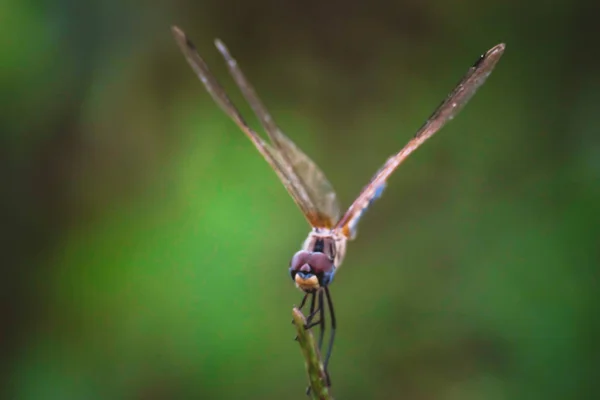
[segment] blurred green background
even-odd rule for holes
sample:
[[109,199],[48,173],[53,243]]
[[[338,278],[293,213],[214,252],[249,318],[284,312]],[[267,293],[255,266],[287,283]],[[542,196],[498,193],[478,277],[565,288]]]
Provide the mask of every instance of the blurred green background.
[[402,147],[482,52],[503,41],[507,51],[488,81],[456,119],[408,159],[391,179],[384,196],[366,213],[332,288],[339,326],[331,367],[334,395],[340,399],[594,399],[600,376],[598,269],[600,258],[600,58],[597,2],[589,1],[328,1],[178,1],[168,2],[59,0],[54,2],[5,0],[0,15],[0,140],[2,277],[0,333],[1,397],[8,399],[304,399],[306,376],[291,320],[291,309],[302,297],[287,274],[288,262],[307,234],[308,226],[279,181],[248,140],[212,101],[178,50],[169,29],[174,23],[184,29],[252,126],[259,126],[229,75],[212,41],[219,36],[229,47],[282,129],[322,167],[346,207],[388,156]]

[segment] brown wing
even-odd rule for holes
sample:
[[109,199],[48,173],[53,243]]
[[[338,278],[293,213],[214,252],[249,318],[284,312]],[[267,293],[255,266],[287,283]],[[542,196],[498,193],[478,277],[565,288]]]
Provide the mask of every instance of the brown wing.
[[478,88],[483,84],[501,57],[505,48],[505,44],[498,44],[483,55],[479,59],[469,70],[460,82],[418,131],[414,137],[396,154],[388,159],[381,169],[374,175],[368,185],[364,187],[361,193],[334,227],[340,231],[349,238],[355,237],[357,224],[362,214],[372,201],[379,197],[385,186],[387,179],[400,164],[415,150],[439,130],[456,115],[475,93]]
[[[174,26],[172,31],[176,41],[191,67],[198,76],[213,99],[250,139],[257,149],[274,170],[289,193],[303,213],[310,224],[316,227],[332,227],[339,214],[339,206],[336,216],[327,213],[335,208],[330,206],[319,208],[316,198],[316,194],[310,194],[306,186],[307,182],[312,183],[328,182],[312,161],[296,148],[282,133],[278,133],[277,141],[273,141],[275,148],[266,143],[255,131],[250,128],[202,59],[193,44],[179,28]],[[305,181],[301,179],[295,169],[304,171]],[[280,148],[287,149],[286,156],[282,155]],[[316,177],[313,181],[306,179],[309,175]],[[219,49],[225,46],[219,46],[220,42],[216,42]],[[231,57],[228,63],[231,71]],[[319,173],[324,178],[319,180]],[[303,163],[303,158],[309,161]],[[326,198],[328,193],[324,192]]]
[[317,219],[313,224],[315,226],[331,228],[340,217],[340,208],[335,191],[332,186],[318,166],[291,141],[278,127],[258,96],[255,90],[243,73],[237,62],[231,55],[228,49],[221,41],[217,39],[215,45],[225,59],[230,72],[244,96],[259,119],[271,142],[278,152],[283,164],[287,165],[289,175],[293,176],[294,180],[300,182],[301,188],[310,199],[315,208]]
[[257,133],[249,127],[215,78],[210,72],[206,64],[198,53],[194,45],[178,27],[172,27],[173,34],[187,60],[217,104],[226,112],[249,138],[261,154],[275,171],[287,190],[312,226],[331,228],[339,216],[339,207],[333,189],[317,166],[271,123],[268,131],[264,122],[271,119],[237,66],[236,62],[229,55],[225,47],[220,41],[216,41],[217,47],[225,57],[230,70],[252,107],[259,116],[273,143],[273,147],[260,138]]

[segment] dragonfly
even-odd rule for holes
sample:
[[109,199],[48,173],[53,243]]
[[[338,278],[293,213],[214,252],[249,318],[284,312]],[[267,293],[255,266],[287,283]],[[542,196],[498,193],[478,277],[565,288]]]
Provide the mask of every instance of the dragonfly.
[[306,328],[320,327],[318,346],[322,352],[326,323],[326,314],[329,314],[331,330],[323,366],[329,386],[330,381],[327,367],[331,356],[337,325],[332,299],[329,288],[336,272],[344,260],[348,241],[355,239],[359,220],[374,200],[380,197],[390,176],[405,159],[438,131],[462,109],[488,77],[504,53],[505,43],[500,43],[481,55],[456,86],[402,149],[390,157],[375,174],[343,215],[334,188],[319,167],[286,136],[276,124],[238,64],[222,41],[216,39],[214,44],[226,63],[229,72],[259,120],[268,137],[267,142],[249,126],[211,72],[194,45],[180,28],[173,26],[172,32],[176,41],[187,61],[213,99],[247,136],[258,151],[275,172],[312,228],[299,251],[292,257],[289,267],[289,273],[297,288],[305,292],[298,309],[303,308],[310,296],[310,312],[306,320]]

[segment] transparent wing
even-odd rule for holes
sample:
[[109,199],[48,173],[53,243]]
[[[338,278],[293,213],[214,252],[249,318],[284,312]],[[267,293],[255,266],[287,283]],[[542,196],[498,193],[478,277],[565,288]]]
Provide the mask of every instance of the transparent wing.
[[[335,210],[334,206],[330,205],[323,199],[330,198],[333,192],[333,202],[337,204],[333,190],[328,191],[331,186],[317,167],[280,132],[276,133],[278,141],[273,141],[274,147],[265,142],[255,131],[250,128],[202,59],[193,44],[179,28],[174,26],[172,30],[177,43],[192,68],[198,76],[211,96],[223,110],[249,138],[261,154],[275,171],[289,193],[303,213],[310,224],[315,227],[326,227],[331,228],[339,215],[339,206],[335,215],[331,215],[331,210]],[[218,40],[217,46],[220,50],[225,47]],[[324,182],[325,188],[318,189],[319,185]],[[281,154],[283,148],[287,149],[285,156]],[[231,71],[231,61],[227,60],[229,65]],[[306,188],[310,184],[311,189]],[[303,161],[308,159],[308,163]]]
[[277,150],[282,163],[287,166],[289,175],[293,176],[295,180],[299,182],[314,206],[316,212],[319,217],[316,223],[320,225],[331,229],[340,216],[340,208],[335,191],[332,186],[318,166],[287,137],[281,131],[259,98],[255,90],[246,78],[237,62],[231,55],[227,48],[221,41],[217,39],[215,45],[225,59],[230,72],[244,96],[259,119],[272,144]]
[[261,139],[259,135],[250,128],[215,78],[209,70],[207,65],[199,55],[192,42],[188,40],[185,34],[177,27],[172,27],[172,31],[177,42],[181,50],[192,68],[204,85],[206,89],[215,101],[249,138],[261,154],[274,170],[296,203],[312,224],[312,216],[310,220],[309,217],[315,208],[310,199],[302,189],[301,184],[293,179],[285,165],[282,164],[282,160],[277,156],[277,152]]
[[470,69],[460,82],[418,131],[414,137],[396,154],[388,159],[381,169],[375,174],[343,216],[336,224],[335,229],[340,230],[349,238],[353,238],[356,234],[356,226],[363,213],[373,200],[380,196],[385,186],[387,179],[400,164],[415,150],[438,131],[459,112],[485,81],[501,57],[505,49],[505,44],[498,44],[480,57]]

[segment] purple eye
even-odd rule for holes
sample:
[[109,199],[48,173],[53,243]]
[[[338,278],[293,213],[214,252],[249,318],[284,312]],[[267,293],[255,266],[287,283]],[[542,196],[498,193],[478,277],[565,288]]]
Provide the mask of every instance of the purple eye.
[[333,269],[333,262],[328,256],[323,253],[312,253],[310,256],[309,264],[312,268],[315,274],[324,273],[329,271]]
[[306,251],[298,251],[293,257],[290,264],[290,271],[296,271],[300,269],[304,264],[308,263],[310,257],[310,253]]

